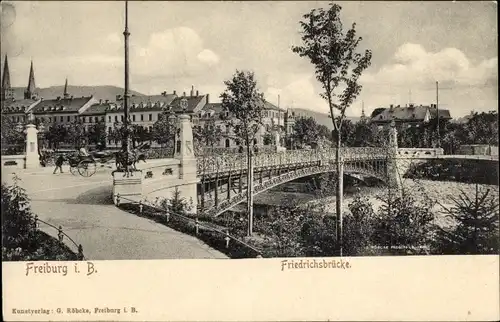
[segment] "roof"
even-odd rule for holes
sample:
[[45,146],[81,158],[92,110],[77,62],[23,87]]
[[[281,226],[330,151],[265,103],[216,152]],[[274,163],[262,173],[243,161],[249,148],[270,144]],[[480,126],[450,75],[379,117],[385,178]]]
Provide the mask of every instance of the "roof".
[[286,112],[286,110],[278,107],[273,104],[269,102],[264,100],[264,107],[262,107],[266,110],[272,110]]
[[32,105],[38,102],[39,102],[39,100],[27,99],[23,99],[19,100],[8,100],[2,101],[2,113],[20,113],[27,112],[28,108]]
[[[371,120],[378,122],[389,122],[393,120],[400,121],[422,121],[426,118],[426,113],[429,111],[431,118],[435,118],[437,114],[437,108],[434,106],[425,106],[422,105],[418,106],[414,106],[402,107],[398,106],[390,108],[378,108],[373,111]],[[445,119],[451,119],[449,110],[439,109],[439,117]]]
[[[167,94],[165,95],[137,96],[131,96],[129,99],[129,104],[130,112],[147,111],[161,111],[169,105],[177,96],[174,94]],[[108,112],[121,112],[123,109],[123,99],[120,99],[110,105]]]
[[94,97],[91,96],[89,97],[67,98],[63,98],[43,100],[39,103],[32,109],[34,114],[59,113],[73,113],[77,112]]
[[98,103],[92,105],[84,111],[81,115],[98,115],[105,114],[108,109],[109,109],[111,104],[109,103]]
[[[203,109],[203,108],[206,104],[206,98],[205,94],[200,96],[193,96],[177,97],[173,100],[169,106],[171,111],[178,113],[180,113],[184,111],[188,113],[195,113]],[[187,103],[187,107],[185,110],[181,105],[181,101],[186,99]]]

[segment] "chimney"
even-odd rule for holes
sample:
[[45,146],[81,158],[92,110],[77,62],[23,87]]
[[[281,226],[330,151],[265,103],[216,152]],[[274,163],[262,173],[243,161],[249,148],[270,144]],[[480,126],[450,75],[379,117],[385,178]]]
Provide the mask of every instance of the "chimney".
[[106,98],[105,103],[108,104],[109,100],[107,99]]
[[199,92],[200,91],[196,90],[196,96],[199,96]]
[[173,95],[176,95],[176,90],[174,90],[173,93]]
[[390,104],[390,105],[391,110],[394,106],[393,104]]
[[184,91],[183,93],[183,97],[185,97],[186,96],[186,92]]
[[72,100],[74,96],[72,94],[70,98]]
[[99,105],[102,105],[102,99],[99,99]]
[[206,94],[206,104],[209,104],[210,103],[209,94]]
[[60,96],[57,96],[57,97],[58,102],[61,98]]
[[194,86],[193,84],[190,92],[190,96],[193,97],[194,95]]

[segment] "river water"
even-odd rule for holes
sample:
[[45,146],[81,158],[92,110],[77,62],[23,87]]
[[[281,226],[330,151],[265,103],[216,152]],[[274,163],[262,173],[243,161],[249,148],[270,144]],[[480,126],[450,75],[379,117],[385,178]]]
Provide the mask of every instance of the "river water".
[[[450,208],[454,205],[453,199],[458,197],[462,191],[466,193],[469,198],[474,199],[476,188],[476,184],[470,184],[457,182],[404,179],[403,184],[403,189],[414,195],[417,200],[424,200],[424,198],[428,198],[435,203],[433,209],[436,216],[435,223],[443,227],[452,225],[453,221],[446,216],[446,212],[443,207]],[[349,203],[357,196],[361,196],[367,198],[376,211],[382,204],[378,197],[388,193],[387,188],[381,187],[365,187],[360,187],[359,192],[351,193],[345,193],[343,207],[347,212]],[[307,203],[322,212],[335,214],[335,203],[336,199],[333,195],[332,197],[318,198]],[[482,190],[486,189],[490,189],[490,194],[496,198],[499,196],[499,187],[495,185],[489,185],[479,184],[478,188]]]

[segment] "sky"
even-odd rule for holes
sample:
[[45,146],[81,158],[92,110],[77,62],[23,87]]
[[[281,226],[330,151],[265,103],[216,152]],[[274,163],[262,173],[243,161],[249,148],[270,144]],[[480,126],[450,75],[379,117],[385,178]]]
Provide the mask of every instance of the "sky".
[[[218,101],[226,80],[230,79],[236,70],[249,70],[255,73],[259,88],[271,103],[277,104],[280,95],[280,108],[302,108],[322,112],[328,112],[327,102],[320,98],[321,86],[315,79],[313,65],[305,58],[299,57],[290,50],[293,45],[301,45],[299,22],[304,14],[314,8],[327,7],[328,2],[319,1],[247,2],[165,2],[131,1],[129,5],[130,55],[130,88],[148,95],[176,91],[189,93],[192,85],[202,94],[210,93],[211,101]],[[436,81],[439,81],[439,106],[450,110],[452,117],[460,117],[475,111],[496,110],[498,99],[497,2],[352,2],[339,2],[342,7],[341,18],[346,27],[356,22],[357,35],[361,36],[360,50],[371,49],[373,53],[372,64],[361,77],[363,91],[346,113],[352,116],[360,116],[363,103],[367,115],[376,107],[411,103],[427,105],[436,102]],[[1,55],[8,54],[12,87],[27,87],[30,60],[33,60],[37,87],[63,85],[66,77],[70,85],[113,85],[123,87],[124,81],[124,1],[48,2],[13,1],[1,3]]]

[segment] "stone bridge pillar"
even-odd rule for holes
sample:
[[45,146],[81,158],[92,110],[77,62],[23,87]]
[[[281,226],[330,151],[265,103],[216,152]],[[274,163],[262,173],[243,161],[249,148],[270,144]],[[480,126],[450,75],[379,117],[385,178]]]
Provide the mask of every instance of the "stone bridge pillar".
[[180,160],[179,177],[184,182],[178,188],[182,197],[186,199],[186,201],[192,205],[191,211],[195,212],[197,208],[197,164],[194,152],[194,145],[191,121],[189,115],[180,115],[177,119],[177,134],[175,137],[175,145],[174,158]]
[[402,175],[404,174],[399,172],[398,165],[398,150],[397,131],[396,126],[394,121],[392,121],[390,126],[389,137],[389,147],[387,163],[387,173],[388,183],[389,187],[394,188],[400,191],[402,187]]
[[36,168],[40,167],[40,163],[38,149],[38,140],[37,135],[38,131],[35,125],[30,123],[30,124],[26,125],[25,133],[26,135],[26,153],[25,168],[27,169]]

